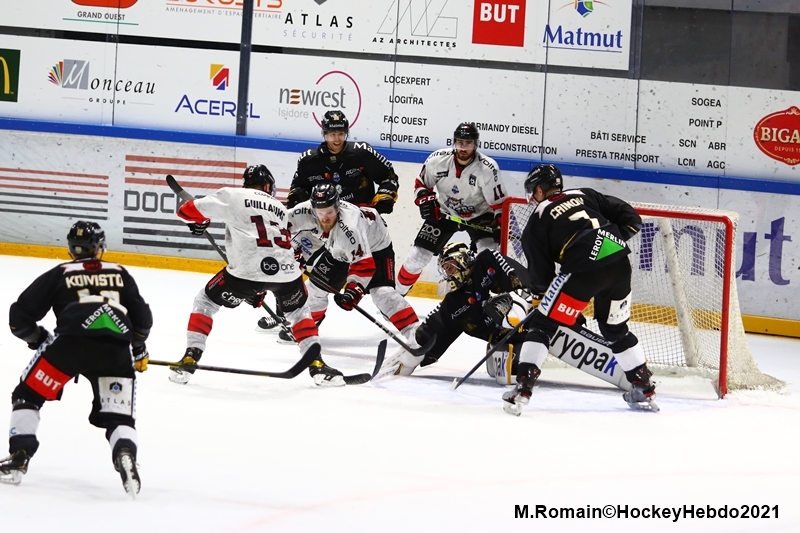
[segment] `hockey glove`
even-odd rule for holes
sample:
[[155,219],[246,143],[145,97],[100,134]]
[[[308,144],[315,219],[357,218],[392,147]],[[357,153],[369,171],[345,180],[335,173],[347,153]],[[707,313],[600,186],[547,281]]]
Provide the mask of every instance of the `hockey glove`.
[[264,302],[266,291],[262,291],[244,299],[246,302],[255,308],[260,308]]
[[141,344],[137,343],[132,345],[132,351],[134,359],[133,365],[135,370],[138,372],[143,372],[147,370],[149,361],[149,353],[147,349],[146,345],[143,341]]
[[287,197],[286,205],[289,210],[294,207],[298,204],[311,198],[310,197],[309,191],[299,187],[294,186],[291,187]]
[[209,226],[210,224],[210,220],[207,220],[201,223],[189,223],[187,224],[192,234],[198,236],[202,236]]
[[393,212],[394,205],[398,196],[397,194],[398,184],[390,180],[386,180],[380,184],[379,188],[373,199],[373,206],[380,214],[389,214]]
[[436,198],[436,195],[428,191],[421,191],[416,198],[415,203],[419,208],[421,218],[435,222],[437,222],[441,219],[440,212],[440,208]]
[[49,331],[45,328],[39,325],[37,330],[26,337],[22,338],[27,344],[30,350],[38,350],[42,343],[43,343],[52,337]]
[[513,306],[513,300],[510,294],[506,293],[494,296],[484,302],[483,307],[484,313],[492,319],[497,326],[504,327],[504,322],[508,314],[511,310]]
[[364,296],[364,288],[359,284],[355,282],[349,282],[342,293],[338,293],[334,295],[334,300],[337,305],[343,309],[349,311],[354,309]]

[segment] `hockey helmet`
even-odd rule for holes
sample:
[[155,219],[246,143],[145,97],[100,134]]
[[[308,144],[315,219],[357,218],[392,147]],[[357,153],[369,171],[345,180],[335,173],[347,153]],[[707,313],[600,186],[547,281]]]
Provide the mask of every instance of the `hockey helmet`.
[[454,132],[454,141],[461,139],[466,140],[470,140],[474,141],[477,145],[479,138],[479,131],[477,127],[474,122],[461,122],[457,127]]
[[473,255],[466,244],[462,242],[448,243],[441,251],[438,260],[438,268],[443,280],[447,281],[451,292],[462,286],[466,281],[471,272],[474,259]]
[[561,191],[563,187],[563,179],[560,171],[554,164],[546,164],[537,166],[530,171],[525,180],[524,185],[527,199],[529,203],[534,203],[533,198],[537,187],[541,187],[545,193],[554,190]]
[[310,201],[313,208],[318,209],[334,206],[338,209],[340,201],[338,186],[330,183],[321,183],[312,188]]
[[266,190],[270,195],[274,191],[275,181],[274,177],[266,166],[262,164],[258,165],[252,165],[247,167],[243,174],[243,183],[244,187],[259,186],[270,185]]
[[99,258],[105,250],[106,246],[104,232],[96,222],[84,221],[77,221],[72,226],[67,236],[68,248],[70,256],[74,259],[95,258]]
[[321,121],[322,133],[324,134],[330,131],[343,131],[346,135],[349,131],[349,121],[344,114],[339,110],[334,110],[332,111],[327,111],[324,115]]

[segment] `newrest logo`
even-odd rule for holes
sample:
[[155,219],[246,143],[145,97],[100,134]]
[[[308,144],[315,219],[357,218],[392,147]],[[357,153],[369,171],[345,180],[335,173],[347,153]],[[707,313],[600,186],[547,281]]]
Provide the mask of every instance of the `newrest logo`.
[[20,54],[20,50],[0,49],[0,101],[17,102],[18,94],[19,76]]
[[229,78],[230,80],[229,68],[228,68],[221,64],[210,64],[210,79],[216,90],[225,90],[230,84]]
[[[317,124],[321,126],[319,119],[326,111],[336,109],[343,111],[350,120],[350,128],[355,125],[359,117],[362,104],[362,96],[357,82],[351,75],[343,71],[336,70],[324,73],[318,78],[313,87],[303,88],[279,88],[279,104],[293,106],[292,108],[279,109],[279,116],[286,118],[308,118],[309,112]],[[299,111],[295,106],[305,109]]]
[[472,43],[477,44],[512,46],[524,47],[526,8],[526,0],[508,0],[504,3],[494,2],[484,2],[479,0],[474,3]]

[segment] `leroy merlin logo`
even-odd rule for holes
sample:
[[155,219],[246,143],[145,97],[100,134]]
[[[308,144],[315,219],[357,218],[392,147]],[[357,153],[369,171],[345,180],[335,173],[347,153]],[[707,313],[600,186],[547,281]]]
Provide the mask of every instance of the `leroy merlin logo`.
[[106,329],[119,334],[123,334],[128,333],[129,329],[109,305],[104,303],[93,313],[85,320],[82,326],[85,330],[95,330]]
[[0,49],[0,101],[18,102],[18,96],[19,74],[20,58],[20,50]]
[[599,261],[624,249],[626,244],[613,234],[599,228],[595,241],[595,242],[590,254],[590,260]]

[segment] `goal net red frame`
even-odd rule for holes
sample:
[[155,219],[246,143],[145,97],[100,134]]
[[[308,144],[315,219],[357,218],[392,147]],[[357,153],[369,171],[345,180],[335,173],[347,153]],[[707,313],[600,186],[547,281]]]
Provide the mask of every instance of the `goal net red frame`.
[[[721,399],[731,390],[748,389],[781,390],[785,383],[762,373],[755,364],[744,331],[735,280],[735,249],[738,215],[734,212],[696,207],[632,203],[643,220],[642,230],[628,241],[632,271],[632,299],[630,327],[642,345],[650,368],[658,375],[677,376],[695,375],[711,379]],[[527,266],[522,249],[522,232],[533,209],[524,198],[510,197],[504,202],[501,235],[501,252]],[[584,312],[589,328],[598,333],[591,303]]]

